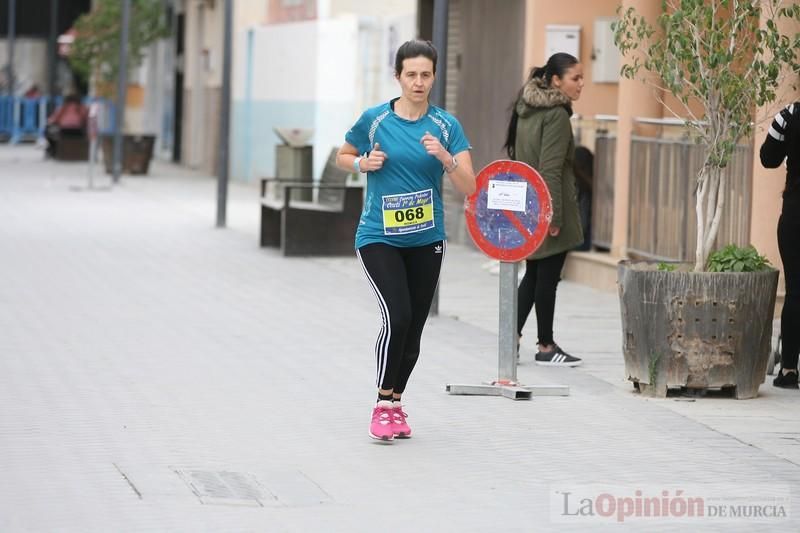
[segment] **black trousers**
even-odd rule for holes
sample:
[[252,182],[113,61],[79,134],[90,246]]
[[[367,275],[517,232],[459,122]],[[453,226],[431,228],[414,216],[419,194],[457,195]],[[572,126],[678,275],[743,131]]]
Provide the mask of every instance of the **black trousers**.
[[420,247],[402,248],[380,243],[366,245],[357,250],[357,254],[369,282],[378,300],[382,321],[380,332],[375,346],[377,386],[382,389],[392,389],[397,393],[403,393],[419,356],[421,338],[438,280],[446,246],[444,240]]
[[553,324],[557,285],[561,278],[561,272],[568,252],[563,252],[558,254],[540,259],[526,261],[526,270],[518,290],[518,334],[522,336],[522,330],[535,303],[539,344],[546,345],[554,344],[553,333]]
[[777,230],[778,244],[784,271],[785,285],[785,299],[781,316],[782,368],[791,369],[797,369],[800,350],[800,214],[793,214],[789,216],[785,212],[780,217]]

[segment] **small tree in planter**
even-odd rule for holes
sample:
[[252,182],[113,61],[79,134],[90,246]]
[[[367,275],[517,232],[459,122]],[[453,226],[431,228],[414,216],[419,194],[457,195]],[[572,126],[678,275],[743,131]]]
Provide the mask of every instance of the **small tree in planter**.
[[[87,78],[93,74],[97,81],[110,84],[117,79],[119,68],[119,52],[122,15],[122,0],[95,0],[95,7],[89,12],[79,17],[75,24],[76,37],[69,54],[69,60],[76,72]],[[168,35],[164,13],[164,6],[162,0],[133,0],[129,22],[128,67],[133,68],[141,64],[144,56],[145,48],[158,39]]]
[[[122,16],[122,0],[95,0],[94,9],[80,17],[75,23],[76,37],[68,56],[70,63],[79,75],[93,78],[93,82],[100,87],[102,93],[109,94],[113,92],[113,83],[119,75],[119,57]],[[132,0],[130,14],[127,64],[128,68],[135,68],[142,63],[146,47],[169,34],[164,14],[163,0]],[[123,170],[132,173],[146,173],[154,144],[155,135],[126,136],[123,141]],[[102,143],[107,172],[111,173],[111,138],[104,138]],[[116,95],[118,105],[123,102],[126,95]]]
[[[777,88],[787,72],[800,73],[796,53],[800,44],[800,34],[788,37],[779,33],[778,24],[782,19],[800,20],[800,5],[777,0],[661,0],[664,12],[657,20],[658,31],[632,8],[625,10],[614,27],[616,44],[624,56],[631,56],[632,61],[622,67],[621,75],[633,80],[644,70],[653,74],[661,81],[654,83],[657,98],[678,118],[682,119],[695,140],[707,147],[707,156],[697,176],[696,202],[697,236],[694,271],[702,271],[714,246],[723,209],[726,176],[722,171],[729,163],[738,141],[753,134],[753,110],[775,100]],[[674,95],[682,110],[674,110],[665,105],[661,95]],[[695,116],[692,103],[703,109],[703,116]],[[767,15],[765,27],[760,26],[762,12]]]
[[[737,398],[754,397],[763,381],[770,347],[771,327],[778,273],[772,268],[748,274],[704,274],[717,234],[724,205],[726,178],[723,170],[728,164],[738,141],[753,134],[755,110],[776,100],[776,90],[786,75],[800,71],[795,51],[800,47],[800,35],[784,36],[777,27],[782,20],[800,21],[800,5],[776,0],[662,0],[663,11],[654,26],[632,8],[620,12],[620,18],[614,27],[616,45],[629,60],[620,73],[631,80],[641,76],[644,70],[652,75],[646,81],[655,87],[656,97],[677,117],[682,119],[694,139],[706,147],[707,153],[696,180],[697,239],[693,272],[673,272],[667,268],[635,271],[627,261],[620,264],[620,293],[622,307],[626,369],[631,380],[658,395],[664,395],[668,386],[735,387]],[[735,257],[714,264],[742,265],[737,258],[751,253],[726,250]],[[672,110],[664,101],[667,94],[674,96],[680,110]],[[702,109],[701,117],[692,111]]]

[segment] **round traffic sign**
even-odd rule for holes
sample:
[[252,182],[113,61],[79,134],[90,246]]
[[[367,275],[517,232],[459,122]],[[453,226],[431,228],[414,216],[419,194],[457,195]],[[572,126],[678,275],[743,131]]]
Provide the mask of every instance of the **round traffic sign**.
[[519,161],[499,160],[491,163],[482,169],[476,177],[476,192],[466,199],[465,214],[469,232],[476,245],[486,254],[495,259],[508,262],[521,261],[530,255],[541,245],[547,234],[552,215],[551,198],[544,179],[533,167]]

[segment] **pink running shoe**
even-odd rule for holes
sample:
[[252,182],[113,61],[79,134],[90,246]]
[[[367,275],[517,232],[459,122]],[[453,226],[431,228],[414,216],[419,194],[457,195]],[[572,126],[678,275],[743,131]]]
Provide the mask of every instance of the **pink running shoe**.
[[412,434],[412,430],[407,423],[407,413],[403,412],[402,405],[398,402],[394,402],[392,410],[392,424],[394,437],[399,438],[410,438]]
[[369,433],[371,438],[384,441],[391,441],[394,437],[393,411],[392,402],[388,401],[379,401],[373,410]]

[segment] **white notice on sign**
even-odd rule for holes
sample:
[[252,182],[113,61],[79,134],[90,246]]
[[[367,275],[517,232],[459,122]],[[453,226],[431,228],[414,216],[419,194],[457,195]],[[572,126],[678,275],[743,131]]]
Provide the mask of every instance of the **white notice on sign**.
[[526,204],[527,182],[516,181],[489,180],[488,185],[487,209],[506,210],[524,212]]

